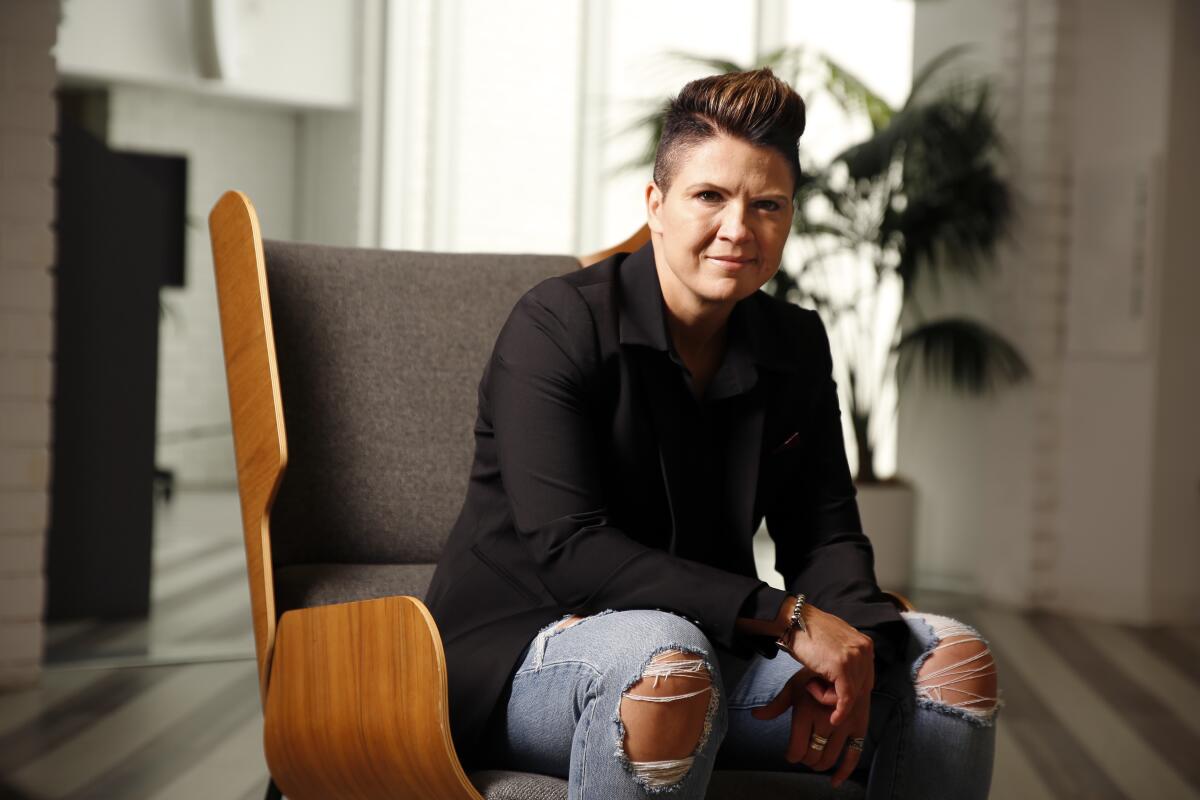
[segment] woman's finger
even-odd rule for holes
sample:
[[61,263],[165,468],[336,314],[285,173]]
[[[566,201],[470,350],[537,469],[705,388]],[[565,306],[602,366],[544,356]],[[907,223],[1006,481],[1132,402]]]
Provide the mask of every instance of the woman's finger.
[[806,683],[805,687],[809,694],[820,703],[827,706],[836,706],[837,696],[835,689],[829,682],[819,678],[814,677]]
[[792,729],[786,756],[787,760],[792,763],[800,762],[805,763],[809,757],[810,743],[814,720],[811,708],[802,700],[802,696],[797,696],[798,702],[794,705],[791,724]]
[[836,765],[838,758],[846,747],[849,736],[849,729],[847,725],[840,728],[834,728],[828,733],[823,733],[828,739],[825,750],[820,753],[811,766],[815,771],[822,772],[828,771]]
[[842,752],[842,759],[831,779],[832,784],[835,789],[843,782],[848,779],[858,765],[862,754],[860,750],[850,747],[849,742],[854,739],[865,739],[869,726],[869,697],[864,699],[867,703],[867,707],[855,715],[854,724],[849,726],[850,732],[846,739],[846,746]]
[[[832,745],[832,736],[834,732],[828,722],[827,716],[817,711],[815,707],[809,705],[806,716],[812,721],[809,727],[809,738],[802,763],[812,769],[816,770],[818,764],[822,762]],[[813,747],[813,738],[819,736],[826,742],[818,748]]]
[[835,677],[833,685],[836,695],[836,706],[830,717],[830,723],[836,727],[840,725],[847,717],[858,700],[857,692],[858,686],[849,679],[847,675],[842,674]]
[[836,771],[831,778],[831,784],[835,789],[839,787],[841,783],[848,779],[856,768],[861,757],[861,751],[851,748],[847,746],[844,750],[842,759]]
[[764,720],[774,719],[786,711],[792,708],[793,704],[792,700],[793,694],[791,680],[785,684],[781,690],[767,705],[751,708],[751,715],[757,719]]

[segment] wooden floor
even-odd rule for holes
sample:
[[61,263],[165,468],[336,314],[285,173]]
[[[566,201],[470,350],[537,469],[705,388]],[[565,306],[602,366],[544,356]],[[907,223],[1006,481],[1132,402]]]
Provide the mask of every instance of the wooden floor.
[[[48,631],[47,668],[39,688],[0,696],[0,798],[160,798],[173,800],[262,798],[267,776],[261,753],[261,726],[234,494],[181,494],[158,514],[154,613],[150,621],[135,625],[63,625]],[[992,798],[1038,800],[1042,798],[1200,798],[1200,628],[1141,629],[984,608],[965,597],[925,593],[913,598],[921,610],[954,616],[979,628],[997,655],[1003,697]]]

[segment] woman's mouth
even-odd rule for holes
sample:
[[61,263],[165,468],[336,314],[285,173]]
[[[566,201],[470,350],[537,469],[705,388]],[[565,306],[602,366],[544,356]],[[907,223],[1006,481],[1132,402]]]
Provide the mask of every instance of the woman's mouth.
[[752,262],[753,258],[741,256],[718,256],[710,255],[706,257],[716,265],[731,269],[738,269],[743,267]]

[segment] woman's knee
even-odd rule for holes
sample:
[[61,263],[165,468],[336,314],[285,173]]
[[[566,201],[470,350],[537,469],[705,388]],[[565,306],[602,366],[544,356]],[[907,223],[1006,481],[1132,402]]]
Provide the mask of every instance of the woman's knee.
[[924,646],[912,669],[912,679],[918,702],[924,706],[956,715],[978,724],[991,724],[1000,705],[997,669],[987,641],[972,627],[952,618],[916,612],[905,612],[904,616]]
[[712,645],[697,627],[683,618],[664,612],[635,612],[641,615],[635,627],[645,635],[640,667],[627,676],[623,686],[616,720],[620,757],[635,779],[648,789],[664,789],[681,782],[692,768],[696,756],[703,750],[718,747],[728,724]]

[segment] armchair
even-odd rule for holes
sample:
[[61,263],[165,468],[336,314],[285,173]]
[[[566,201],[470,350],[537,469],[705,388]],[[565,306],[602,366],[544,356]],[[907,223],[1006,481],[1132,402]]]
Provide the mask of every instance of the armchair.
[[[497,332],[519,295],[543,278],[581,267],[575,257],[397,252],[263,240],[254,206],[242,193],[228,192],[213,206],[210,222],[232,421],[264,724],[264,748],[272,782],[267,795],[297,798],[436,798],[440,800],[520,800],[566,798],[566,782],[553,777],[494,771],[465,773],[450,734],[445,661],[437,627],[421,600],[464,493],[471,460],[476,385]],[[776,773],[717,772],[709,796],[861,797],[863,787],[850,783],[833,792],[821,776]]]

